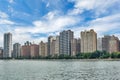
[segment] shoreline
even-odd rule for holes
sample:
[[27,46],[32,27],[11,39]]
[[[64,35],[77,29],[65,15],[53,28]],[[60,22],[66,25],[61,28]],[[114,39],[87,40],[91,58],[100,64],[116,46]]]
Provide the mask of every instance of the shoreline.
[[63,60],[67,61],[68,60],[73,60],[78,61],[76,60],[85,61],[120,61],[120,59],[115,58],[117,59],[113,59],[109,58],[111,59],[0,59],[0,61],[5,60],[22,60],[20,61],[24,60],[22,61],[27,60],[27,61],[30,60],[28,61],[34,60],[32,61],[37,60],[41,60],[50,61],[54,61],[57,60],[55,61]]

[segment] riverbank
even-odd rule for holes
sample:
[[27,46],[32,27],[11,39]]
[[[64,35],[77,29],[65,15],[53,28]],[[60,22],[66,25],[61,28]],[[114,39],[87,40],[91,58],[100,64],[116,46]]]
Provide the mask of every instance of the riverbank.
[[64,60],[68,61],[67,60],[69,61],[70,60],[80,61],[78,60],[83,61],[120,61],[120,59],[115,58],[117,59],[108,58],[110,59],[0,59],[1,60],[40,60],[53,61]]

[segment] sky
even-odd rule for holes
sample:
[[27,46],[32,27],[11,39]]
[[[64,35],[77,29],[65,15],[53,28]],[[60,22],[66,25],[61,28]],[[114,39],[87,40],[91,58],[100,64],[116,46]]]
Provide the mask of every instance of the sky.
[[94,29],[97,33],[98,37],[101,37],[105,35],[115,35],[119,37],[120,39],[120,0],[0,0],[0,44],[1,48],[3,45],[3,37],[4,33],[11,32],[12,34],[13,40],[13,44],[18,42],[22,44],[27,41],[32,41],[30,42],[38,43],[42,40],[46,42],[47,41],[47,37],[51,35],[52,36],[59,35],[59,32],[66,30],[72,29],[70,30],[74,31],[74,36],[75,38],[79,38],[80,36],[80,32],[85,30]]

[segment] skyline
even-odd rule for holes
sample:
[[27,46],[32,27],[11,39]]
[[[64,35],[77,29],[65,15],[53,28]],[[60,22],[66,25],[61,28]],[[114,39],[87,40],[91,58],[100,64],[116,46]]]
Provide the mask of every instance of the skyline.
[[80,32],[84,30],[93,29],[98,33],[98,37],[105,35],[114,35],[119,37],[120,39],[120,4],[119,0],[111,0],[113,1],[107,0],[108,1],[104,0],[57,0],[53,2],[52,0],[44,1],[46,0],[35,0],[33,3],[33,0],[0,0],[0,28],[1,26],[0,33],[0,37],[1,35],[0,42],[0,46],[3,46],[3,34],[7,32],[11,32],[13,35],[13,43],[18,42],[18,41],[22,44],[28,40],[30,41],[39,42],[42,40],[47,41],[47,37],[50,35],[58,35],[61,31],[70,29],[75,32],[75,34],[74,32],[75,37],[80,37]]

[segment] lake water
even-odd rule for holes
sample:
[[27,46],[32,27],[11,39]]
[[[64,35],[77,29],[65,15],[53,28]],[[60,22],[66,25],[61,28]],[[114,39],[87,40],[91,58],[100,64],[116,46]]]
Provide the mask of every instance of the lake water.
[[0,60],[0,80],[120,80],[120,61],[113,61],[93,60]]

